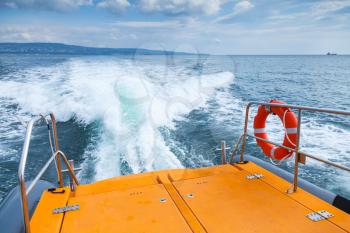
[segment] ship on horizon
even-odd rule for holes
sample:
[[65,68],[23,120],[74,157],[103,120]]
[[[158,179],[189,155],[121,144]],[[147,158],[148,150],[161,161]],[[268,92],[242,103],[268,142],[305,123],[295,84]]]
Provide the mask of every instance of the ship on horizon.
[[325,55],[330,56],[334,56],[338,54],[334,53],[331,53],[329,52]]

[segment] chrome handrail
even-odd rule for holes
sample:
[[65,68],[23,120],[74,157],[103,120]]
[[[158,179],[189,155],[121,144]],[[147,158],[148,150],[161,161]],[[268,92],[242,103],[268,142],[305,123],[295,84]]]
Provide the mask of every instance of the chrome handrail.
[[244,135],[242,133],[239,138],[235,144],[231,153],[230,162],[228,163],[232,164],[234,161],[234,157],[239,147],[239,143],[240,144],[242,140]]
[[[56,127],[56,123],[54,115],[50,114],[52,124],[54,133],[55,145],[55,151],[36,176],[32,181],[27,190],[25,180],[25,175],[24,175],[29,149],[31,136],[33,128],[35,123],[41,119],[44,119],[48,126],[49,133],[51,131],[50,130],[48,122],[44,116],[36,117],[30,120],[27,125],[26,133],[23,146],[22,153],[19,165],[18,174],[18,178],[20,187],[21,195],[21,202],[25,231],[26,233],[30,233],[30,219],[28,205],[28,196],[29,194],[52,162],[54,159],[56,162],[56,166],[58,178],[61,187],[63,187],[62,171],[60,165],[60,158],[62,157],[65,164],[73,181],[78,185],[80,185],[65,155],[62,151],[58,150],[58,141]],[[51,147],[51,134],[49,134],[50,145]]]
[[[270,143],[276,146],[279,146],[286,149],[293,151],[295,154],[294,175],[293,182],[293,192],[297,192],[298,182],[298,165],[300,161],[301,163],[302,156],[307,157],[340,169],[350,172],[350,168],[341,165],[325,160],[321,159],[316,156],[300,151],[299,140],[300,142],[301,123],[302,111],[306,111],[326,113],[339,115],[350,116],[350,111],[339,110],[323,108],[316,108],[312,107],[283,104],[270,103],[260,102],[249,102],[246,108],[245,120],[243,133],[240,137],[236,145],[240,143],[243,136],[243,142],[242,142],[240,158],[240,162],[244,162],[244,152],[245,150],[247,137],[252,137],[259,140]],[[249,117],[249,111],[252,105],[259,105],[271,107],[285,107],[298,110],[297,140],[295,148],[290,148],[280,144],[247,133]],[[234,156],[236,153],[237,149],[236,146],[234,150],[231,155],[230,161],[232,164],[234,160]]]
[[[336,167],[343,170],[350,172],[350,168],[345,167],[336,163],[330,162],[331,161],[321,159],[315,156],[305,152],[299,150],[299,155],[302,156],[308,157],[318,161],[321,162],[325,163],[334,167]],[[248,133],[247,136],[250,137],[266,142],[270,143],[276,146],[278,146],[285,149],[295,152],[296,150],[292,148],[285,146],[281,144],[276,143],[254,135]]]

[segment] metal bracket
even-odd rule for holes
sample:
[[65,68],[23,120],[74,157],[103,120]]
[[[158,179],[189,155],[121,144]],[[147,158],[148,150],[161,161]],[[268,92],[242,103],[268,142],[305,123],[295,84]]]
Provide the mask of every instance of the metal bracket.
[[[267,106],[264,106],[266,111],[270,113],[271,113],[271,106],[265,105]],[[268,100],[267,102],[269,102]]]
[[331,217],[335,216],[334,215],[324,210],[320,210],[322,211],[313,212],[307,215],[306,216],[306,217],[315,222],[330,218]]
[[[82,167],[78,167],[78,168],[71,169],[76,172],[77,171],[81,171],[82,169]],[[60,171],[62,171],[62,173],[70,172],[69,171],[68,169],[64,169]]]
[[259,173],[255,173],[257,174],[252,174],[245,177],[249,180],[256,179],[259,179],[263,177],[263,175]]
[[294,184],[292,184],[286,191],[287,194],[291,194],[294,193]]
[[62,207],[57,208],[53,209],[53,214],[57,214],[66,212],[71,211],[79,210],[80,209],[80,205],[78,204],[74,204],[76,205],[73,205]]
[[300,153],[298,155],[298,162],[304,164],[305,166],[306,162],[306,156],[304,154]]

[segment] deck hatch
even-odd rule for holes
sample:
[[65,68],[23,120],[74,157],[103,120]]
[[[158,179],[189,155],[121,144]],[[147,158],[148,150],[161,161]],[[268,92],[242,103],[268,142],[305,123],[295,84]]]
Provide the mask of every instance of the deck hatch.
[[[297,233],[301,232],[306,233],[326,233],[347,232],[336,225],[329,221],[320,221],[316,222],[308,220],[305,216],[313,211],[296,201],[288,195],[276,189],[260,179],[255,179],[249,180],[245,177],[255,173],[250,173],[244,171],[234,174],[218,174],[206,177],[205,178],[208,182],[206,185],[195,185],[204,179],[204,178],[197,178],[186,180],[173,182],[174,186],[183,197],[192,192],[195,198],[184,198],[184,200],[194,213],[205,229],[209,232],[215,232],[226,233],[239,232],[243,233],[262,232],[278,233],[282,232]],[[230,224],[218,224],[221,220],[230,215],[235,217],[230,219]]]
[[[79,203],[80,207],[80,211],[70,211],[65,213],[64,219],[60,233],[116,233],[114,232],[123,233],[142,233],[140,232],[155,233],[163,232],[174,233],[191,233],[191,229],[188,225],[165,188],[162,184],[155,184],[146,186],[100,193],[89,195],[85,195],[77,197],[71,197],[67,204],[72,205]],[[132,193],[135,195],[130,195]]]
[[322,211],[313,212],[305,216],[311,220],[316,222],[319,221],[326,219],[327,219],[334,216],[334,215],[324,210],[320,210]]

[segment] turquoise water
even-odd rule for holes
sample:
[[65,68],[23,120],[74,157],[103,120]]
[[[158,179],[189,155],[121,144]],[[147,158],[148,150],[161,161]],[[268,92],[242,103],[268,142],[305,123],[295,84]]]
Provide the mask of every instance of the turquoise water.
[[[350,56],[167,56],[85,56],[0,54],[0,200],[17,182],[17,170],[25,129],[18,121],[18,117],[27,121],[34,114],[53,112],[57,115],[60,144],[61,149],[83,169],[78,178],[86,183],[114,176],[170,168],[207,166],[220,163],[218,148],[221,140],[226,140],[228,144],[234,143],[242,132],[245,106],[250,101],[264,101],[276,99],[293,104],[350,110]],[[302,124],[302,146],[304,151],[350,167],[350,120],[343,117],[305,112]],[[301,165],[300,176],[330,191],[350,198],[350,174],[308,159],[306,166]],[[27,179],[31,178],[45,162],[49,155],[46,127],[40,126],[34,130],[27,170]],[[268,129],[272,139],[281,142],[283,137],[282,125],[276,117],[269,117]],[[266,159],[253,140],[249,140],[246,153]],[[294,160],[288,160],[280,166],[291,171]],[[46,179],[54,181],[55,172],[52,168],[45,175]]]

